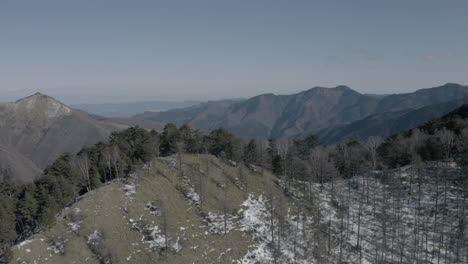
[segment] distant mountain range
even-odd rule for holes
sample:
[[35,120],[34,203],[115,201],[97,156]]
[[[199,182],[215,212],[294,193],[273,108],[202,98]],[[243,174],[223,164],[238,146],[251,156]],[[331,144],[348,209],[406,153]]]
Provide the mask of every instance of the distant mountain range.
[[101,117],[91,115],[81,111],[73,109],[48,96],[38,93],[29,97],[10,103],[0,103],[0,180],[5,177],[11,177],[15,179],[30,180],[49,164],[65,152],[76,152],[85,145],[91,145],[99,141],[106,140],[111,132],[128,126],[113,123]]
[[[321,135],[325,142],[332,143],[356,137],[360,138],[375,134],[381,134],[383,126],[389,126],[389,121],[399,124],[384,129],[385,135],[407,128],[411,125],[419,125],[433,117],[442,115],[458,106],[460,102],[454,102],[468,96],[468,87],[457,84],[449,83],[442,86],[418,90],[412,93],[397,94],[380,96],[361,94],[344,85],[333,88],[316,87],[299,93],[288,95],[263,94],[243,101],[227,101],[203,103],[192,107],[161,112],[148,112],[135,116],[135,118],[161,123],[188,124],[203,130],[207,130],[222,127],[245,139],[260,138],[298,138],[313,134]],[[442,107],[434,105],[448,103]],[[421,109],[428,106],[434,106],[433,108]],[[421,108],[419,112],[411,112]]]
[[98,115],[106,117],[130,117],[137,114],[149,111],[165,111],[171,109],[189,107],[201,103],[200,101],[182,101],[178,102],[170,101],[144,101],[142,102],[114,103],[90,104],[77,104],[69,105],[74,108],[85,111],[89,113]]
[[361,94],[345,86],[340,86],[333,88],[316,87],[302,92],[290,95],[263,94],[246,100],[226,100],[207,102],[188,107],[159,112],[147,112],[128,118],[104,118],[71,108],[43,94],[36,94],[12,103],[0,103],[0,180],[7,176],[17,179],[30,180],[40,173],[47,165],[65,152],[75,152],[85,145],[91,145],[107,138],[112,131],[135,125],[161,130],[166,123],[174,123],[178,125],[188,124],[203,131],[207,131],[222,127],[245,139],[290,138],[301,138],[313,134],[318,135],[322,143],[330,144],[355,139],[361,139],[371,136],[385,136],[421,125],[433,118],[441,116],[468,102],[468,86],[450,83],[439,87],[424,89],[411,93],[387,95],[381,96]]

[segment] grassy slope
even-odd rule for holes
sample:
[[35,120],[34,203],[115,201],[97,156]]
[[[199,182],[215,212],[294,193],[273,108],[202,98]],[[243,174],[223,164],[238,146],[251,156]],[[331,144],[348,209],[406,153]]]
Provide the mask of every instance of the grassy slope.
[[[105,238],[106,248],[110,249],[114,263],[147,263],[158,259],[163,262],[178,263],[209,263],[230,262],[235,259],[241,259],[247,252],[253,238],[246,232],[234,230],[225,235],[215,234],[208,231],[208,226],[202,215],[211,212],[221,213],[225,204],[231,214],[236,213],[251,192],[261,193],[274,187],[273,176],[265,171],[264,175],[242,168],[248,178],[248,187],[241,189],[233,182],[228,183],[227,193],[228,201],[223,204],[225,178],[223,172],[235,177],[239,176],[239,166],[232,166],[210,156],[183,156],[183,170],[191,185],[199,190],[195,170],[205,171],[207,161],[209,165],[209,180],[205,181],[206,198],[201,209],[183,195],[188,186],[183,184],[178,169],[178,161],[176,157],[158,159],[152,162],[150,172],[139,171],[137,175],[144,175],[129,180],[130,182],[115,181],[83,197],[76,203],[63,211],[57,219],[57,223],[49,230],[38,234],[28,244],[14,247],[13,263],[86,263],[98,263],[97,259],[88,246],[88,236],[98,230]],[[157,205],[161,199],[168,209],[169,234],[173,244],[178,238],[183,248],[180,252],[171,251],[167,257],[161,255],[149,249],[149,244],[142,240],[142,234],[130,226],[137,222],[143,225],[157,225],[161,228],[162,217],[153,215],[145,207],[151,200]],[[54,254],[50,247],[52,240],[65,244],[65,255]],[[136,194],[127,194],[123,189],[126,184],[136,184]],[[81,222],[79,230],[73,231],[69,222]]]
[[[104,263],[273,263],[271,255],[268,206],[258,206],[262,200],[257,198],[257,207],[251,206],[250,216],[257,214],[256,220],[247,223],[252,228],[245,231],[248,207],[244,206],[250,195],[268,197],[277,186],[278,180],[268,172],[262,174],[240,166],[231,165],[211,156],[199,155],[183,155],[183,175],[179,174],[178,156],[159,158],[136,173],[127,182],[114,181],[83,197],[73,205],[63,211],[56,224],[47,231],[38,234],[29,241],[13,248],[13,263],[99,263],[98,256],[105,256],[113,261]],[[452,247],[456,241],[458,217],[463,203],[460,188],[452,182],[459,170],[451,164],[430,164],[422,171],[417,168],[407,167],[389,172],[386,178],[379,172],[324,184],[321,189],[320,184],[288,183],[289,198],[276,191],[285,201],[285,208],[282,214],[286,223],[282,236],[281,255],[278,263],[339,263],[340,257],[350,263],[377,263],[383,258],[390,263],[396,263],[403,251],[402,263],[415,263],[415,258],[426,259],[426,263],[453,263],[456,258]],[[168,210],[168,231],[171,249],[166,257],[158,247],[149,248],[156,239],[151,233],[156,225],[161,229],[163,217],[152,214],[146,207],[150,201],[160,209],[163,203]],[[227,212],[235,227],[225,235],[213,232],[212,225],[207,221],[209,214]],[[205,198],[202,206],[196,204],[189,198],[193,191],[199,191],[199,175],[205,175],[209,163],[209,176],[204,182]],[[361,230],[362,262],[359,261],[359,253],[356,247],[360,201],[362,201]],[[450,252],[446,254],[441,238],[442,234],[451,238]],[[64,245],[64,255],[56,254],[51,247],[53,240],[58,245]],[[299,217],[295,205],[305,201],[307,206],[303,207],[306,218]],[[90,239],[93,234],[101,234],[102,246]],[[238,178],[241,168],[248,181],[243,185]],[[432,213],[436,205],[440,210],[438,218]],[[396,216],[393,208],[397,203],[401,206]],[[341,255],[339,242],[342,235],[344,241]],[[349,206],[349,212],[337,210],[343,206]],[[386,219],[386,239],[382,223]],[[400,225],[395,222],[397,215],[402,219]],[[461,259],[467,258],[466,253],[461,252]],[[72,223],[79,223],[74,231]],[[313,237],[306,242],[302,237]],[[379,253],[385,248],[386,255]],[[442,181],[447,176],[447,185]],[[136,186],[134,194],[131,186]],[[331,234],[328,241],[328,230]]]

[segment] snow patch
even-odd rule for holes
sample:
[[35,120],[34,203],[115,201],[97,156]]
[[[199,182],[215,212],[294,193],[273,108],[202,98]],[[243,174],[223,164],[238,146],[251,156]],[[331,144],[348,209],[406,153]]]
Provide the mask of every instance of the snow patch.
[[81,221],[79,222],[72,222],[66,224],[71,228],[72,231],[76,232],[80,229],[82,221],[81,223]]
[[240,230],[252,233],[254,240],[258,242],[253,250],[249,250],[245,256],[238,262],[242,264],[271,263],[273,260],[273,256],[268,247],[268,242],[272,240],[269,234],[269,229],[267,224],[270,217],[270,215],[267,209],[267,202],[261,195],[257,198],[250,193],[248,199],[241,204],[244,208],[239,211],[243,216],[243,218],[240,222],[241,226]]
[[150,212],[150,214],[157,216],[161,216],[162,214],[162,213],[159,209],[155,204],[153,201],[149,201],[146,205],[144,209],[145,210]]
[[189,179],[185,176],[184,176],[181,181],[182,186],[185,188],[184,193],[185,196],[190,200],[191,204],[198,206],[201,204],[201,200],[200,196],[195,190],[191,184]]
[[224,215],[225,214],[218,214],[213,212],[209,212],[207,217],[206,218],[209,227],[209,231],[212,233],[219,234],[223,234],[228,233],[236,227],[235,224],[236,217],[228,214]]
[[64,243],[58,242],[59,241],[54,241],[48,244],[50,245],[47,248],[47,250],[52,251],[56,254],[59,255],[63,255],[65,252],[65,247]]
[[18,244],[16,247],[20,249],[25,246],[33,242],[35,240],[33,239],[29,239],[31,240],[26,240]]
[[136,194],[136,186],[133,184],[126,184],[122,189],[124,192],[125,190],[125,195],[127,196],[131,196],[135,194]]
[[88,244],[92,244],[96,242],[101,236],[101,233],[97,230],[96,230],[88,236]]

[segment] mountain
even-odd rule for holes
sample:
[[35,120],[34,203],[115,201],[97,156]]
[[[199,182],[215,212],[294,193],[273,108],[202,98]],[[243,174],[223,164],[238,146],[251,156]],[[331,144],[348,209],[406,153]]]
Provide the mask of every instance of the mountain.
[[225,115],[231,105],[241,102],[243,100],[221,100],[219,101],[211,101],[202,103],[186,108],[175,109],[163,112],[146,112],[142,114],[135,115],[133,118],[137,120],[148,120],[163,125],[169,121],[179,126],[186,124],[189,124],[200,129],[209,130],[216,127],[215,123]]
[[345,120],[357,120],[363,118],[365,114],[375,107],[379,100],[358,93],[345,86],[340,86],[332,89],[317,87],[294,95],[282,95],[266,94],[257,96],[244,101],[221,103],[216,102],[203,104],[191,108],[175,110],[157,113],[147,113],[136,116],[162,123],[188,124],[195,127],[207,130],[222,127],[245,139],[256,138],[281,137],[292,137],[301,135],[309,131],[314,132],[320,129]]
[[170,109],[181,108],[189,107],[201,103],[198,101],[185,101],[181,102],[167,101],[143,101],[141,102],[115,103],[87,104],[75,104],[70,106],[76,109],[82,110],[86,112],[106,117],[130,117],[139,113],[150,111],[165,111]]
[[[11,248],[0,244],[0,262],[19,263],[232,263],[246,264],[267,263],[304,264],[325,263],[461,263],[468,258],[466,224],[466,199],[468,179],[459,161],[466,160],[466,132],[467,104],[441,118],[435,119],[421,127],[420,133],[402,132],[402,136],[392,136],[379,146],[372,146],[364,142],[334,146],[305,146],[306,155],[298,152],[294,143],[286,150],[283,168],[273,175],[262,154],[252,159],[257,147],[236,162],[228,159],[225,150],[233,149],[233,140],[216,133],[200,140],[200,149],[223,154],[218,157],[201,153],[198,149],[161,157],[152,143],[182,145],[186,139],[177,138],[175,129],[166,135],[149,132],[140,128],[131,128],[116,134],[113,141],[94,146],[88,153],[98,153],[99,159],[81,156],[90,165],[88,171],[73,172],[63,159],[53,165],[50,173],[31,185],[18,188],[7,183],[0,188],[0,238],[7,243],[14,237],[8,228],[17,226],[19,237]],[[453,147],[449,154],[454,158],[425,159],[422,150],[446,150],[439,140],[441,136],[451,140],[444,143]],[[106,181],[99,181],[85,192],[77,192],[76,187],[84,185],[88,174]],[[388,153],[410,157],[404,164],[389,167]],[[263,168],[240,161],[246,158],[268,167]],[[407,154],[417,149],[422,159]],[[448,128],[441,134],[430,133],[443,127]],[[33,231],[25,234],[20,232],[29,225]],[[60,201],[59,206],[41,201]],[[103,162],[108,154],[110,163]],[[183,127],[187,136],[192,133]]]
[[465,98],[444,103],[426,106],[415,110],[411,109],[393,112],[385,112],[371,115],[361,120],[356,121],[349,124],[330,127],[319,132],[317,135],[322,143],[327,144],[332,144],[352,140],[361,140],[373,136],[379,136],[383,138],[404,130],[406,130],[420,126],[432,119],[438,117],[440,117],[461,106],[468,103],[468,97]]
[[35,176],[40,174],[41,170],[33,161],[24,156],[20,153],[13,147],[7,146],[0,144],[0,183],[5,177],[9,177],[23,181],[27,181],[32,179]]
[[[378,171],[322,184],[311,182],[292,181],[287,185],[272,174],[238,164],[228,163],[209,155],[182,155],[155,159],[139,168],[127,180],[115,180],[93,192],[80,197],[57,216],[55,224],[13,247],[10,258],[16,263],[235,263],[243,264],[272,263],[299,264],[342,263],[345,258],[347,263],[450,263],[440,260],[446,257],[459,264],[466,257],[466,249],[456,246],[464,240],[460,236],[459,225],[463,195],[452,181],[460,171],[452,166],[428,164],[421,174],[421,167],[408,167],[384,172]],[[450,179],[444,186],[439,178],[441,174]],[[448,247],[441,236],[450,238]]]
[[208,130],[220,127],[227,129],[245,139],[260,138],[279,138],[284,137],[291,138],[302,137],[319,132],[332,127],[349,124],[376,114],[412,110],[431,105],[438,104],[460,99],[468,96],[468,86],[448,83],[442,86],[418,90],[412,93],[398,94],[379,96],[361,94],[345,86],[338,86],[334,88],[316,87],[296,94],[286,95],[263,94],[240,102],[213,102],[201,104],[192,107],[162,112],[147,112],[134,117],[161,123],[174,123],[178,125],[187,124],[201,129]]
[[0,166],[3,178],[7,176],[15,179],[30,180],[38,173],[63,153],[79,151],[83,145],[90,145],[107,138],[111,132],[126,127],[110,122],[102,117],[94,116],[78,110],[73,109],[48,96],[38,93],[12,103],[0,103],[0,149]]

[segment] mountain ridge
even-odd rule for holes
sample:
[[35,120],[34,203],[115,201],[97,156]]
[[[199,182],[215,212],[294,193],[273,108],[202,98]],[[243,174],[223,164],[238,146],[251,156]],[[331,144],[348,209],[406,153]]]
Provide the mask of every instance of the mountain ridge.
[[452,83],[448,83],[441,86],[417,90],[411,93],[393,94],[380,97],[362,94],[344,85],[328,88],[318,86],[304,91],[288,95],[277,95],[270,93],[258,95],[240,102],[227,102],[221,103],[213,102],[201,104],[189,108],[173,110],[162,112],[147,112],[134,117],[150,120],[161,124],[170,123],[181,125],[186,123],[199,129],[206,130],[214,129],[219,127],[227,129],[245,139],[262,138],[299,138],[320,132],[327,128],[335,126],[348,124],[378,113],[391,112],[414,109],[459,99],[468,96],[468,86]]
[[350,123],[327,128],[316,134],[322,143],[327,144],[341,143],[346,141],[355,140],[362,140],[372,136],[377,136],[383,138],[399,132],[420,126],[434,118],[440,117],[461,106],[468,103],[468,97],[466,97],[461,99],[433,105],[431,105],[416,109],[407,109],[399,111],[377,113],[360,120]]

